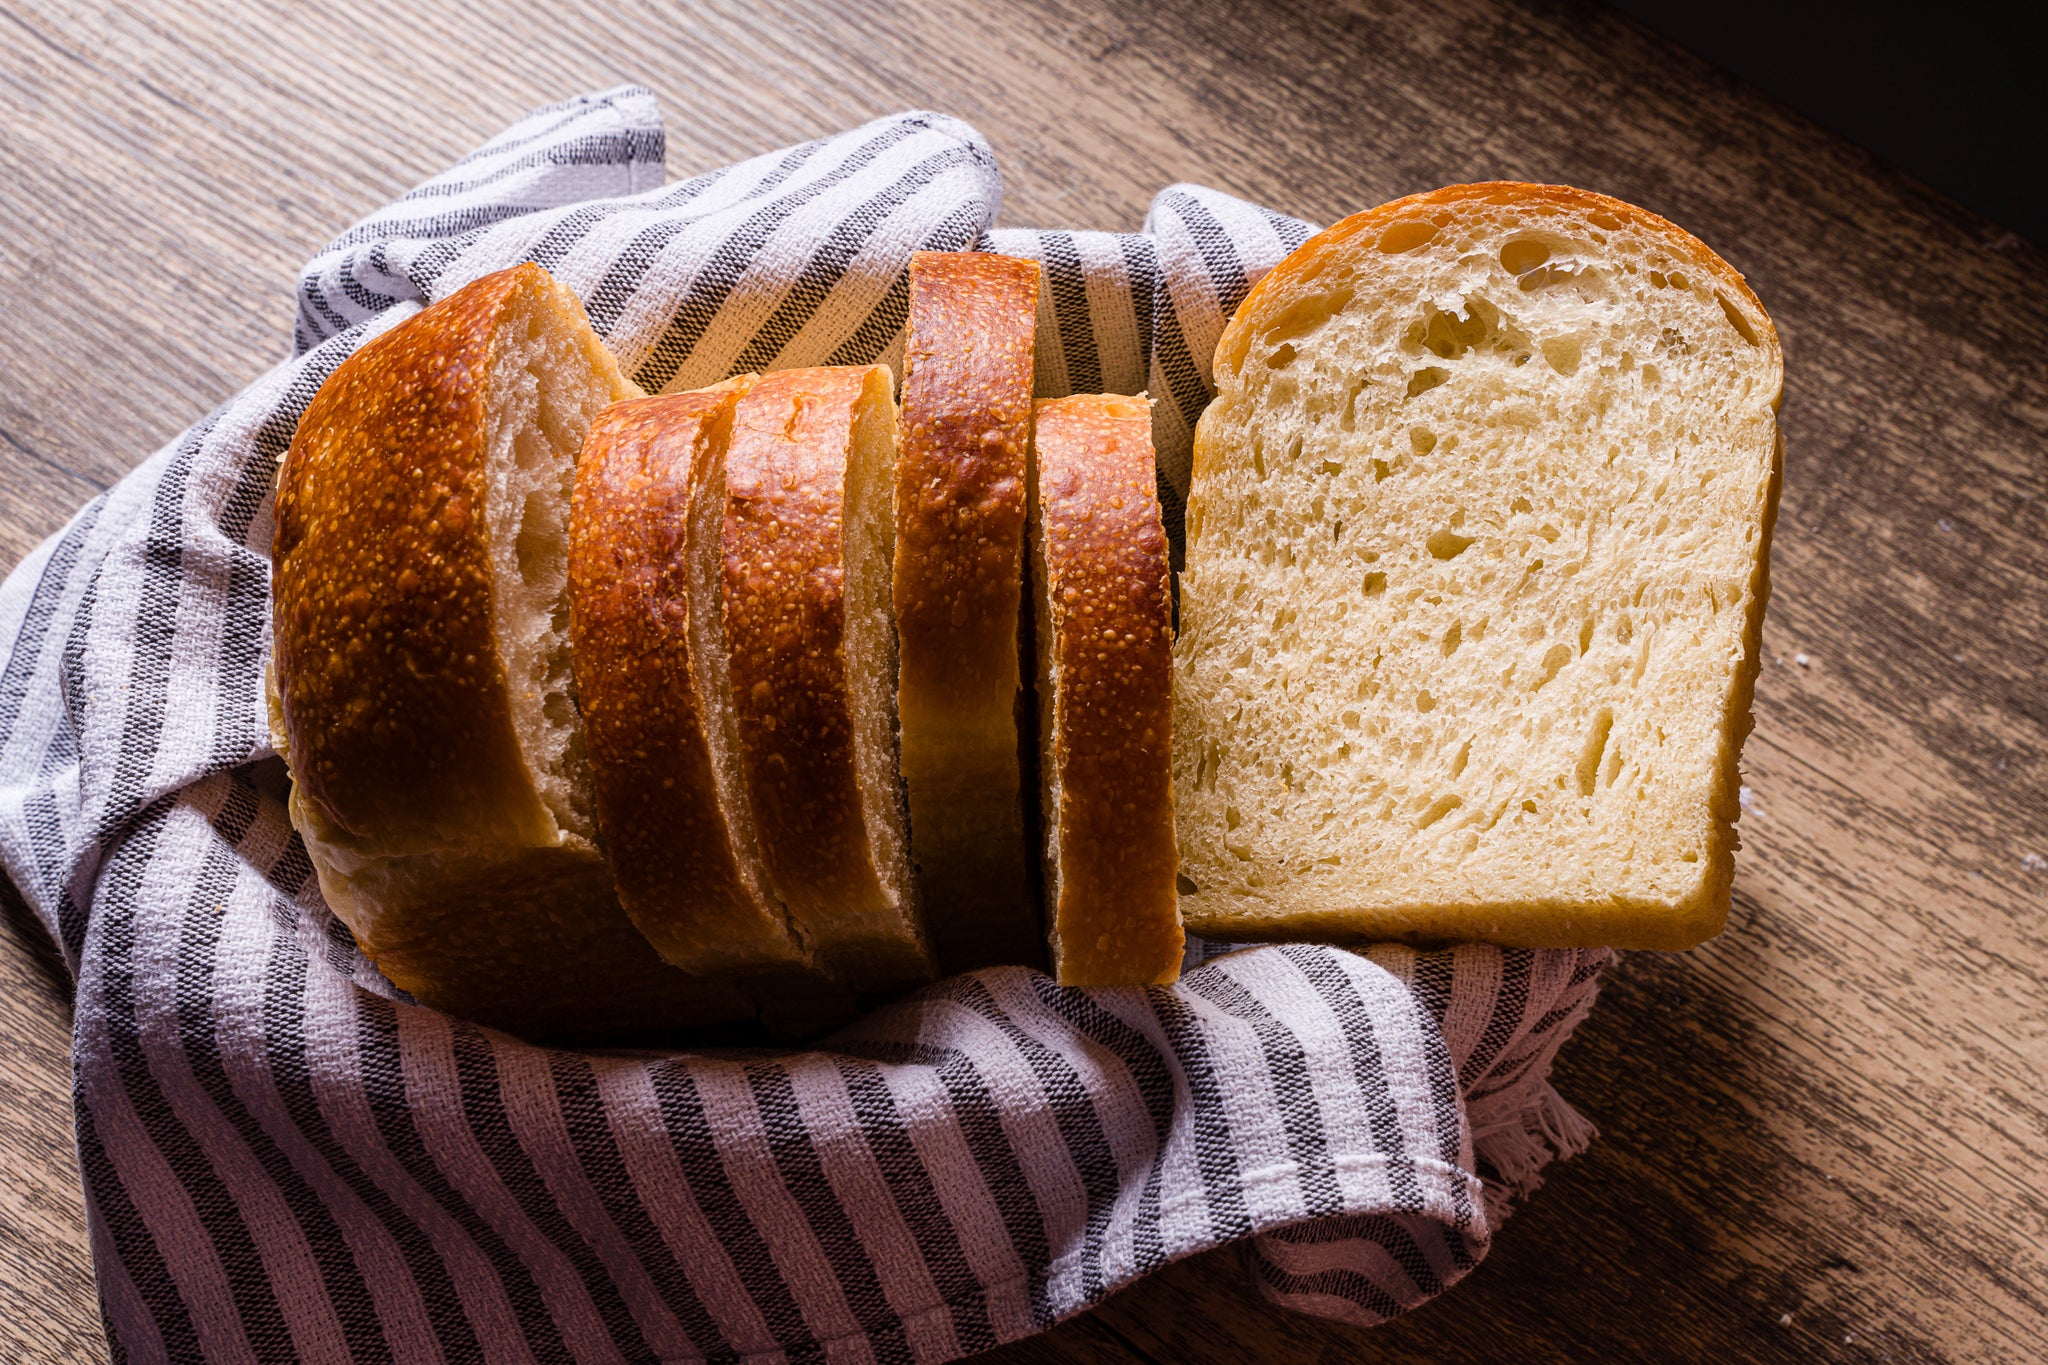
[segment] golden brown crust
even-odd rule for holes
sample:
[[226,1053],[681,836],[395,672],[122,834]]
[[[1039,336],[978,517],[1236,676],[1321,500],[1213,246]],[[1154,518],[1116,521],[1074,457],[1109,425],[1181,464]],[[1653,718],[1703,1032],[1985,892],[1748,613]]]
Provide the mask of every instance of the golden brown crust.
[[895,601],[901,656],[899,683],[903,774],[908,785],[913,845],[935,950],[948,973],[1003,963],[1042,964],[1043,944],[1028,871],[1015,717],[1020,681],[1018,653],[1039,266],[1031,260],[980,253],[920,252],[911,259],[908,337],[896,479]]
[[[481,278],[367,344],[336,368],[302,416],[280,476],[273,555],[275,655],[295,778],[305,797],[331,825],[376,852],[412,852],[482,839],[514,843],[547,843],[555,826],[523,769],[492,631],[490,549],[485,522],[486,386],[497,319],[518,290],[547,287],[546,274],[529,264]],[[492,828],[475,828],[481,812],[488,812]]]
[[1157,493],[1149,404],[1145,399],[1103,394],[1045,401],[1037,405],[1033,544],[1039,593],[1040,688],[1053,681],[1050,707],[1041,691],[1043,780],[1049,807],[1048,886],[1058,980],[1065,985],[1159,985],[1176,979],[1183,947],[1175,881],[1178,860],[1173,821],[1171,627],[1168,554]]
[[572,652],[589,757],[599,834],[614,870],[620,902],[664,957],[682,969],[701,972],[746,971],[807,960],[778,906],[746,871],[739,835],[722,808],[707,730],[709,708],[689,646],[692,499],[722,458],[736,406],[755,378],[746,376],[706,390],[616,403],[593,425],[578,465],[569,556]]
[[[492,559],[485,514],[493,345],[505,310],[530,291],[551,291],[556,307],[577,306],[544,272],[531,264],[482,278],[398,326],[337,367],[303,417],[281,475],[274,548],[275,714],[294,775],[292,822],[304,837],[329,902],[386,976],[422,1003],[547,1042],[589,1042],[651,1037],[752,1013],[730,988],[689,977],[664,963],[619,908],[604,862],[586,841],[561,832],[537,795],[514,732],[492,621]],[[588,329],[582,341],[591,366],[621,394],[631,389]]]
[[863,811],[848,674],[845,567],[847,463],[858,407],[873,385],[890,385],[884,366],[786,370],[762,377],[736,409],[726,466],[723,611],[742,766],[765,864],[774,887],[829,967],[862,989],[928,976],[926,966],[864,931],[863,924],[893,918],[891,893],[873,859]]

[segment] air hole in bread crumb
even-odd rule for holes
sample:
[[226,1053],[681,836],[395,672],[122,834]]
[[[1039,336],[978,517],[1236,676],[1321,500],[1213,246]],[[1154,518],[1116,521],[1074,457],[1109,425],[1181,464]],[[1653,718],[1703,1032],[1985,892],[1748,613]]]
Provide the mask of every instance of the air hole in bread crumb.
[[1719,302],[1731,325],[1747,344],[1753,347],[1759,345],[1759,339],[1753,327],[1728,297],[1724,294],[1716,294]]
[[1642,367],[1641,377],[1644,386],[1656,386],[1660,381],[1661,377],[1660,372],[1655,365],[1646,363]]
[[1576,769],[1575,777],[1579,796],[1588,797],[1593,796],[1600,763],[1605,751],[1612,726],[1613,717],[1611,709],[1602,707],[1596,715]]
[[1671,288],[1682,290],[1689,289],[1689,280],[1682,273],[1672,272],[1668,277],[1668,283]]
[[1619,231],[1623,225],[1619,219],[1603,212],[1595,212],[1588,214],[1587,220],[1595,226],[1608,231]]
[[1415,705],[1418,712],[1425,713],[1433,711],[1437,704],[1431,693],[1425,689],[1418,693]]
[[1438,228],[1429,222],[1410,220],[1395,223],[1384,231],[1379,240],[1378,249],[1385,254],[1401,254],[1418,248],[1432,241],[1438,234]]
[[1567,377],[1575,374],[1581,362],[1582,350],[1581,339],[1575,335],[1546,340],[1540,344],[1546,360],[1557,373]]
[[1698,861],[1699,854],[1694,850],[1687,850],[1681,855],[1682,861],[1689,863],[1694,863]]
[[1660,289],[1667,287],[1667,277],[1661,272],[1653,270],[1649,274],[1648,278],[1653,286]]
[[1555,678],[1560,670],[1570,661],[1572,654],[1569,646],[1562,644],[1552,646],[1545,654],[1542,663],[1541,673],[1532,691],[1539,690]]
[[1584,620],[1579,641],[1579,652],[1582,656],[1589,650],[1595,630],[1595,619],[1589,616]]
[[[1263,338],[1268,344],[1298,340],[1319,328],[1351,301],[1354,291],[1348,287],[1341,287],[1327,294],[1312,295],[1297,300],[1282,311],[1263,332]],[[1270,358],[1268,364],[1276,364]]]
[[1429,454],[1436,446],[1437,440],[1433,432],[1426,428],[1418,427],[1410,431],[1410,442],[1412,450],[1419,456]]
[[1233,806],[1227,806],[1225,812],[1226,829],[1233,830],[1238,828],[1242,822],[1241,813]]
[[1412,398],[1428,391],[1446,382],[1450,376],[1447,371],[1439,367],[1427,367],[1413,373],[1408,384],[1406,396]]
[[1616,625],[1616,636],[1619,642],[1626,644],[1632,639],[1633,631],[1632,619],[1628,613],[1624,612],[1619,615]]
[[1450,776],[1454,780],[1461,776],[1468,764],[1471,745],[1469,738],[1461,747],[1455,756],[1450,768]]
[[1548,245],[1538,240],[1520,237],[1505,244],[1499,254],[1500,264],[1512,275],[1520,276],[1546,263],[1551,253]]
[[1198,884],[1184,874],[1176,873],[1176,890],[1179,895],[1190,896],[1198,894],[1200,890]]
[[1375,571],[1365,575],[1363,586],[1364,594],[1368,597],[1377,597],[1385,592],[1387,577],[1385,573]]
[[1560,538],[1561,533],[1559,529],[1551,524],[1545,523],[1538,527],[1538,533],[1548,542],[1554,542]]
[[1473,542],[1474,538],[1461,535],[1451,529],[1443,529],[1432,534],[1426,541],[1427,550],[1437,560],[1448,561],[1462,554]]
[[1391,476],[1392,470],[1390,464],[1386,461],[1374,458],[1371,462],[1374,473],[1374,479],[1376,483],[1384,480]]
[[1521,803],[1521,810],[1527,813],[1534,814],[1538,812],[1538,808],[1537,803],[1533,800],[1524,799]]
[[1283,344],[1267,354],[1265,362],[1268,368],[1279,369],[1292,364],[1297,357],[1296,348],[1290,344]]
[[1462,642],[1462,622],[1454,622],[1442,637],[1441,648],[1443,656],[1448,657],[1456,652]]
[[1518,496],[1510,503],[1510,511],[1519,514],[1529,514],[1532,510],[1532,506],[1526,497]]
[[1455,795],[1445,795],[1432,802],[1418,819],[1416,826],[1418,830],[1427,829],[1464,804],[1461,798]]

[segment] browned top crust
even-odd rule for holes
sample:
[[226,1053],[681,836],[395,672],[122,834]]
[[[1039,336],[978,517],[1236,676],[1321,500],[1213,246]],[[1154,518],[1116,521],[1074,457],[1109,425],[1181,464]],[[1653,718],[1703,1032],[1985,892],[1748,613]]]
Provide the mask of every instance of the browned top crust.
[[1035,324],[1040,267],[1033,261],[984,253],[919,252],[912,259],[910,317],[896,476],[895,598],[901,654],[900,676],[904,695],[939,698],[957,686],[979,693],[1017,686],[1016,627],[1021,602],[1026,459],[1031,430]]
[[1177,907],[1171,764],[1172,638],[1168,553],[1157,494],[1148,400],[1103,394],[1039,402],[1036,415],[1037,515],[1051,640],[1042,642],[1058,679],[1051,707],[1048,789],[1058,794],[1055,907],[1058,980],[1064,985],[1164,984],[1177,978],[1183,942]]
[[1739,313],[1782,375],[1782,349],[1772,321],[1743,276],[1702,241],[1662,217],[1625,201],[1575,187],[1508,181],[1497,181],[1448,186],[1391,201],[1348,217],[1314,236],[1265,275],[1250,291],[1219,338],[1214,354],[1216,371],[1246,355],[1252,336],[1287,296],[1350,251],[1369,246],[1392,254],[1424,246],[1449,219],[1437,215],[1470,204],[1495,205],[1533,213],[1572,213],[1586,218],[1595,226],[1614,230],[1626,224],[1663,239],[1667,247],[1710,275],[1724,294],[1724,304],[1733,316]]
[[1019,642],[1039,268],[1035,261],[980,253],[920,252],[911,259],[908,339],[895,483],[896,538],[893,580],[901,656],[899,691],[903,775],[908,787],[914,849],[934,947],[947,973],[1004,963],[1043,965],[1043,939],[1030,878],[1016,717],[1020,689]]
[[738,405],[727,453],[723,612],[742,763],[764,862],[785,904],[814,935],[828,965],[864,985],[864,965],[840,957],[830,930],[887,903],[889,897],[866,838],[850,706],[845,627],[845,484],[857,404],[878,370],[888,383],[885,366],[788,370],[765,375]]
[[272,558],[276,668],[295,780],[322,818],[370,852],[395,853],[486,842],[537,844],[553,841],[554,824],[522,766],[492,632],[489,545],[484,523],[486,395],[494,332],[507,303],[521,290],[553,288],[544,270],[529,264],[483,277],[368,343],[335,370],[303,415],[280,475]]
[[569,569],[572,652],[590,762],[599,833],[611,861],[620,900],[639,927],[670,961],[694,971],[746,970],[805,958],[779,911],[742,870],[743,851],[720,803],[707,734],[708,708],[689,646],[691,504],[726,445],[735,408],[756,377],[748,375],[705,390],[615,403],[594,423],[579,461],[571,526]]

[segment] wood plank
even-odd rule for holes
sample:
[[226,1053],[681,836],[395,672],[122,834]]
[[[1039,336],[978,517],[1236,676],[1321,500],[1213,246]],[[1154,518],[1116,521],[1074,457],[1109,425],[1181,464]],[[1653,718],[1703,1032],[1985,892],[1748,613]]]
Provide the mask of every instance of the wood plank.
[[[283,354],[297,265],[329,235],[538,102],[630,79],[664,100],[673,176],[906,106],[940,107],[981,127],[1005,169],[1005,224],[1132,228],[1165,183],[1192,178],[1320,221],[1441,182],[1502,176],[1575,182],[1645,204],[1694,230],[1750,275],[1786,340],[1788,461],[1734,918],[1724,937],[1688,956],[1630,955],[1559,1067],[1559,1086],[1605,1129],[1591,1154],[1559,1170],[1468,1283],[1412,1318],[1366,1334],[1275,1312],[1253,1297],[1230,1254],[1175,1267],[1009,1356],[1022,1360],[1384,1358],[2026,1360],[2048,1329],[2048,1108],[2047,870],[2048,748],[2048,276],[2043,255],[1592,4],[1116,5],[1084,0],[694,6],[686,16],[628,3],[569,6],[547,25],[507,1],[268,8],[238,0],[211,13],[28,2],[0,14],[0,355],[0,559],[20,556],[83,500]],[[0,934],[0,1355],[45,1359],[100,1354],[66,1125],[63,994],[34,959],[31,921]]]

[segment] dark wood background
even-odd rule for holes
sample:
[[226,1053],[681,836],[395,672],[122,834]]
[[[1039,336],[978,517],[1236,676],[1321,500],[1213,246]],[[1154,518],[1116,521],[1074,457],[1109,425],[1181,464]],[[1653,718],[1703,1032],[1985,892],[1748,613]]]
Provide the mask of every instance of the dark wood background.
[[[1558,1170],[1466,1284],[1407,1320],[1365,1333],[1275,1312],[1253,1297],[1229,1254],[1174,1266],[1086,1317],[1003,1353],[1009,1360],[2030,1361],[2048,1334],[2048,619],[2048,294],[2043,255],[1595,4],[1432,0],[1346,5],[884,0],[670,9],[623,0],[522,9],[503,0],[263,5],[244,0],[168,15],[152,4],[8,2],[0,11],[0,563],[14,561],[94,493],[284,354],[297,266],[330,235],[538,103],[632,79],[662,97],[673,176],[914,105],[960,114],[990,136],[1006,174],[1006,224],[1133,229],[1163,184],[1193,179],[1320,221],[1439,183],[1505,176],[1576,183],[1642,203],[1695,231],[1746,273],[1781,327],[1787,358],[1787,464],[1733,915],[1724,936],[1687,956],[1629,955],[1558,1067],[1558,1086],[1604,1129],[1590,1154]],[[69,1128],[67,989],[34,922],[11,894],[0,922],[0,1357],[57,1360],[103,1358]]]

